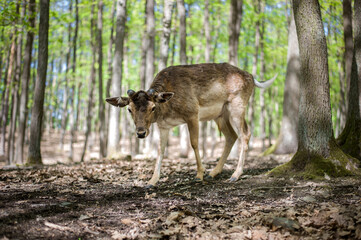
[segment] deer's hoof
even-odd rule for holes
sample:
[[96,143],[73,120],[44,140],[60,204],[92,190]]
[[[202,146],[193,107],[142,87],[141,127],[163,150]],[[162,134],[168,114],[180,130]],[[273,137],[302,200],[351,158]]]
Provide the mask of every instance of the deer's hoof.
[[151,184],[147,184],[145,187],[145,189],[153,189],[154,187],[155,186]]
[[210,175],[207,175],[205,178],[206,180],[211,181],[215,179],[215,178]]
[[196,177],[195,180],[197,182],[203,182],[201,181],[203,180],[198,177]]
[[238,178],[232,177],[227,181],[231,182],[235,182],[239,179]]

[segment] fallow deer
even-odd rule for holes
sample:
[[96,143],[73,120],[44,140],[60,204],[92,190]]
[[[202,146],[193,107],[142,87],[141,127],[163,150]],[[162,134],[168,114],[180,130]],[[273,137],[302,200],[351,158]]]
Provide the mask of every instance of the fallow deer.
[[209,63],[192,65],[172,66],[164,69],[157,74],[148,91],[141,90],[136,92],[132,90],[127,91],[128,97],[114,97],[105,99],[109,103],[118,107],[123,107],[127,106],[136,126],[136,133],[138,138],[144,138],[148,136],[151,123],[157,123],[160,133],[159,155],[156,160],[154,173],[147,186],[152,187],[157,183],[160,177],[160,170],[170,129],[186,122],[189,132],[191,145],[194,151],[197,165],[197,171],[196,180],[203,180],[205,169],[202,164],[198,147],[199,121],[215,120],[220,131],[224,134],[226,141],[222,155],[216,166],[208,175],[213,178],[221,172],[233,145],[238,137],[240,144],[240,155],[236,169],[229,181],[236,181],[243,172],[243,166],[250,136],[250,132],[245,120],[245,115],[247,104],[255,86],[262,88],[266,88],[272,84],[276,77],[262,83],[255,80],[251,74],[227,63],[215,64]]

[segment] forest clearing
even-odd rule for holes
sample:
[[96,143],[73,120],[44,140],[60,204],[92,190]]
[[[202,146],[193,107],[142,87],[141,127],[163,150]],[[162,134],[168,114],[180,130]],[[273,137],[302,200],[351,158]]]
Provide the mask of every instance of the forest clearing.
[[310,0],[5,0],[0,1],[0,239],[303,239],[361,239],[361,0],[326,1]]

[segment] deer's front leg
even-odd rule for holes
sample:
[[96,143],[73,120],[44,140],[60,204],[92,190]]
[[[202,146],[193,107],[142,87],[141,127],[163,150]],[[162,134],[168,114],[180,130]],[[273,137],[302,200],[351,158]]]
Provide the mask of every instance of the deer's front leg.
[[198,118],[193,118],[188,122],[187,123],[188,127],[190,136],[191,145],[194,151],[196,159],[197,167],[197,171],[196,180],[201,181],[203,180],[203,176],[205,171],[205,169],[202,164],[201,159],[199,152],[198,144],[199,132],[199,123]]
[[150,179],[146,188],[150,188],[156,185],[160,177],[160,174],[161,164],[164,157],[164,153],[166,145],[167,145],[169,129],[159,128],[160,134],[160,143],[158,149],[158,156],[156,160],[154,172],[152,178]]

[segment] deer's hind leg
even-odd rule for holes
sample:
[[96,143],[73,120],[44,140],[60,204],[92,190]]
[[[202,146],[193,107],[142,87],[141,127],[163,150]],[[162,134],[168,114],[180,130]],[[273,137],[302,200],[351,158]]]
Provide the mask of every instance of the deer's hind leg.
[[221,172],[226,161],[235,142],[237,138],[237,135],[232,126],[229,120],[229,113],[225,113],[224,115],[216,119],[215,120],[217,124],[220,131],[224,134],[226,141],[224,149],[220,159],[217,164],[215,168],[209,173],[209,176],[213,178]]
[[237,181],[239,177],[243,172],[243,167],[246,156],[246,153],[248,149],[248,144],[250,137],[250,132],[248,128],[247,124],[245,120],[245,112],[248,101],[248,98],[243,98],[239,96],[234,98],[229,104],[228,107],[230,114],[230,119],[232,123],[238,134],[239,141],[240,147],[240,153],[238,163],[235,171],[230,178],[230,182]]

